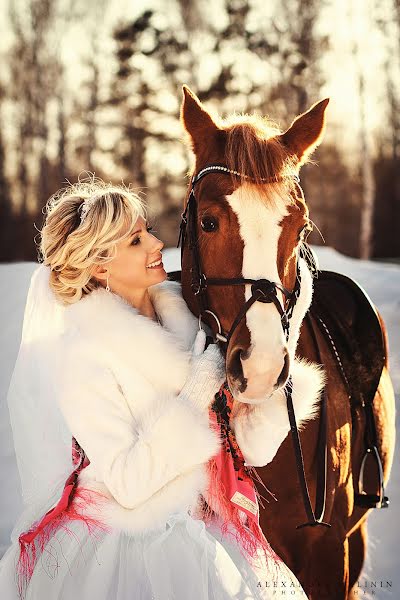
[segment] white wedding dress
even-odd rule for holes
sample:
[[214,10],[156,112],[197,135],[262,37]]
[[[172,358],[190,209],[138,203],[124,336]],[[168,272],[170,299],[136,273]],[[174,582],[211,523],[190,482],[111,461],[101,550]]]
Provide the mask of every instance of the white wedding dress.
[[[37,563],[25,595],[25,600],[232,600],[269,599],[276,598],[277,589],[282,588],[293,598],[306,598],[298,581],[283,562],[272,554],[267,564],[264,558],[251,568],[236,544],[220,534],[217,525],[206,526],[202,521],[194,519],[189,515],[176,513],[169,518],[164,529],[136,537],[120,532],[102,532],[94,536],[88,534],[85,524],[78,521],[71,523],[66,530],[59,530],[47,544]],[[19,600],[16,577],[16,567],[19,555],[19,547],[15,542],[8,550],[0,563],[0,597],[5,600]]]

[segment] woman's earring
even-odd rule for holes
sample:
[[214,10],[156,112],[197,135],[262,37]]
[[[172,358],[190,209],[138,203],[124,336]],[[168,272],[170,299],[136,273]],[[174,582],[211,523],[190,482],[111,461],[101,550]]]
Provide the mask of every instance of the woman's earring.
[[109,292],[110,292],[109,279],[109,273],[107,276],[107,280],[106,291]]

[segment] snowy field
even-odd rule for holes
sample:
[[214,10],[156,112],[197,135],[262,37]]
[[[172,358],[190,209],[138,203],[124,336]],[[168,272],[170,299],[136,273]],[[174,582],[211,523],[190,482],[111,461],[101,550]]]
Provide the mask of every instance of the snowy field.
[[[2,492],[0,496],[0,557],[9,544],[10,530],[20,510],[19,483],[15,460],[11,450],[12,444],[6,401],[6,395],[15,359],[17,355],[22,326],[24,308],[30,277],[36,265],[33,263],[0,264],[0,287],[2,300],[0,309],[1,329],[1,341],[0,346],[2,354],[0,388],[0,472],[2,484]],[[369,550],[367,562],[359,584],[358,598],[396,599],[400,598],[400,549],[399,544],[400,498],[400,470],[397,462],[399,454],[396,454],[390,483],[387,490],[391,504],[389,509],[373,512],[369,519]],[[379,309],[389,330],[391,373],[398,402],[400,397],[400,266],[390,264],[356,260],[344,257],[331,248],[316,248],[321,268],[336,271],[350,276],[363,286]],[[164,263],[169,271],[179,269],[179,254],[176,249],[164,250]],[[391,587],[386,584],[390,581]]]

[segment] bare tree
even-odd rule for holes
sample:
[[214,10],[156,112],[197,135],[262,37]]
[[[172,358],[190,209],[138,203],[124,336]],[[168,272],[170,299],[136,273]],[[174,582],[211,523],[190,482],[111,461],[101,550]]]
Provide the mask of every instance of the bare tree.
[[[11,238],[13,214],[12,210],[9,183],[6,176],[5,169],[5,146],[2,134],[3,129],[2,125],[3,125],[2,119],[0,119],[0,261],[8,260],[10,255],[9,252],[11,244]],[[3,97],[4,97],[3,90],[0,89],[0,108],[1,110]]]
[[[375,183],[373,169],[373,158],[370,135],[366,113],[366,100],[368,92],[366,89],[366,82],[364,70],[365,65],[362,59],[362,55],[358,39],[354,36],[352,51],[355,71],[357,80],[359,107],[359,125],[358,129],[359,151],[360,161],[359,165],[362,188],[361,203],[359,253],[360,258],[365,259],[369,259],[372,254],[373,219],[374,215]],[[349,4],[349,18],[354,21],[357,17],[353,3]]]
[[10,69],[12,73],[11,83],[9,92],[15,105],[16,148],[18,159],[17,175],[16,179],[21,203],[21,214],[27,214],[29,197],[41,197],[47,193],[46,178],[47,148],[49,134],[48,111],[49,102],[54,98],[55,82],[57,78],[59,65],[56,53],[51,50],[51,44],[56,8],[55,0],[32,0],[22,7],[16,3],[10,3],[10,18],[15,40],[9,55]]
[[287,114],[300,114],[309,108],[310,103],[314,102],[325,79],[320,60],[329,48],[329,38],[325,35],[319,33],[317,27],[322,11],[327,4],[327,0],[282,0],[279,4],[272,20],[272,30],[270,36],[272,40],[276,40],[277,51],[274,57],[274,65],[278,78],[276,87],[272,90],[269,100],[276,103],[283,100]]
[[74,141],[74,152],[79,162],[79,170],[86,170],[92,172],[96,171],[95,159],[94,157],[98,148],[97,130],[98,128],[98,112],[101,104],[100,97],[100,68],[98,60],[99,42],[96,32],[92,30],[91,35],[91,52],[83,61],[87,75],[80,85],[79,94],[75,96],[73,109],[71,119],[80,125],[81,133],[78,138]]
[[[400,83],[399,79],[400,65],[400,0],[390,0],[386,7],[386,11],[378,12],[377,25],[381,29],[383,37],[385,41],[385,59],[383,64],[385,77],[389,118],[389,126],[391,133],[391,152],[393,160],[398,160],[400,156],[400,91],[399,87]],[[379,10],[381,3],[377,3],[376,9]]]
[[373,252],[374,256],[394,257],[400,254],[400,242],[398,231],[400,220],[400,80],[399,76],[400,68],[400,0],[376,0],[374,7],[374,20],[381,34],[383,58],[383,96],[381,104],[386,110],[383,116],[385,125],[380,130],[378,137],[378,151],[375,161],[376,194],[374,214],[374,243]]
[[[64,126],[59,138],[65,149],[66,130],[65,123],[60,116],[60,106],[64,106],[62,97],[65,92],[62,62],[60,56],[60,41],[70,22],[75,16],[73,0],[62,2],[58,0],[22,0],[18,2],[11,2],[9,6],[9,18],[14,40],[7,56],[11,75],[8,94],[14,105],[15,149],[17,157],[16,178],[16,190],[20,200],[21,214],[27,214],[30,199],[31,208],[39,206],[53,190],[49,188],[47,171],[50,167],[49,154],[49,128],[55,129],[58,125]],[[58,120],[51,117],[52,109],[58,105]],[[65,155],[61,151],[61,159],[64,165],[60,170],[65,171]]]

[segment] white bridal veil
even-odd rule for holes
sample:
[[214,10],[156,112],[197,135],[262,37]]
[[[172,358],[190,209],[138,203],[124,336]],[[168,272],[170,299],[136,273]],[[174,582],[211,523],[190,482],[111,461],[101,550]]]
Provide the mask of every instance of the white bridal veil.
[[12,538],[17,538],[20,532],[27,529],[53,505],[72,469],[71,456],[71,435],[58,407],[57,398],[58,374],[63,367],[62,360],[62,339],[65,308],[58,302],[49,285],[50,268],[42,264],[37,267],[32,276],[25,309],[21,342],[10,384],[7,398],[16,456],[21,482],[23,501],[23,513],[14,528]]

